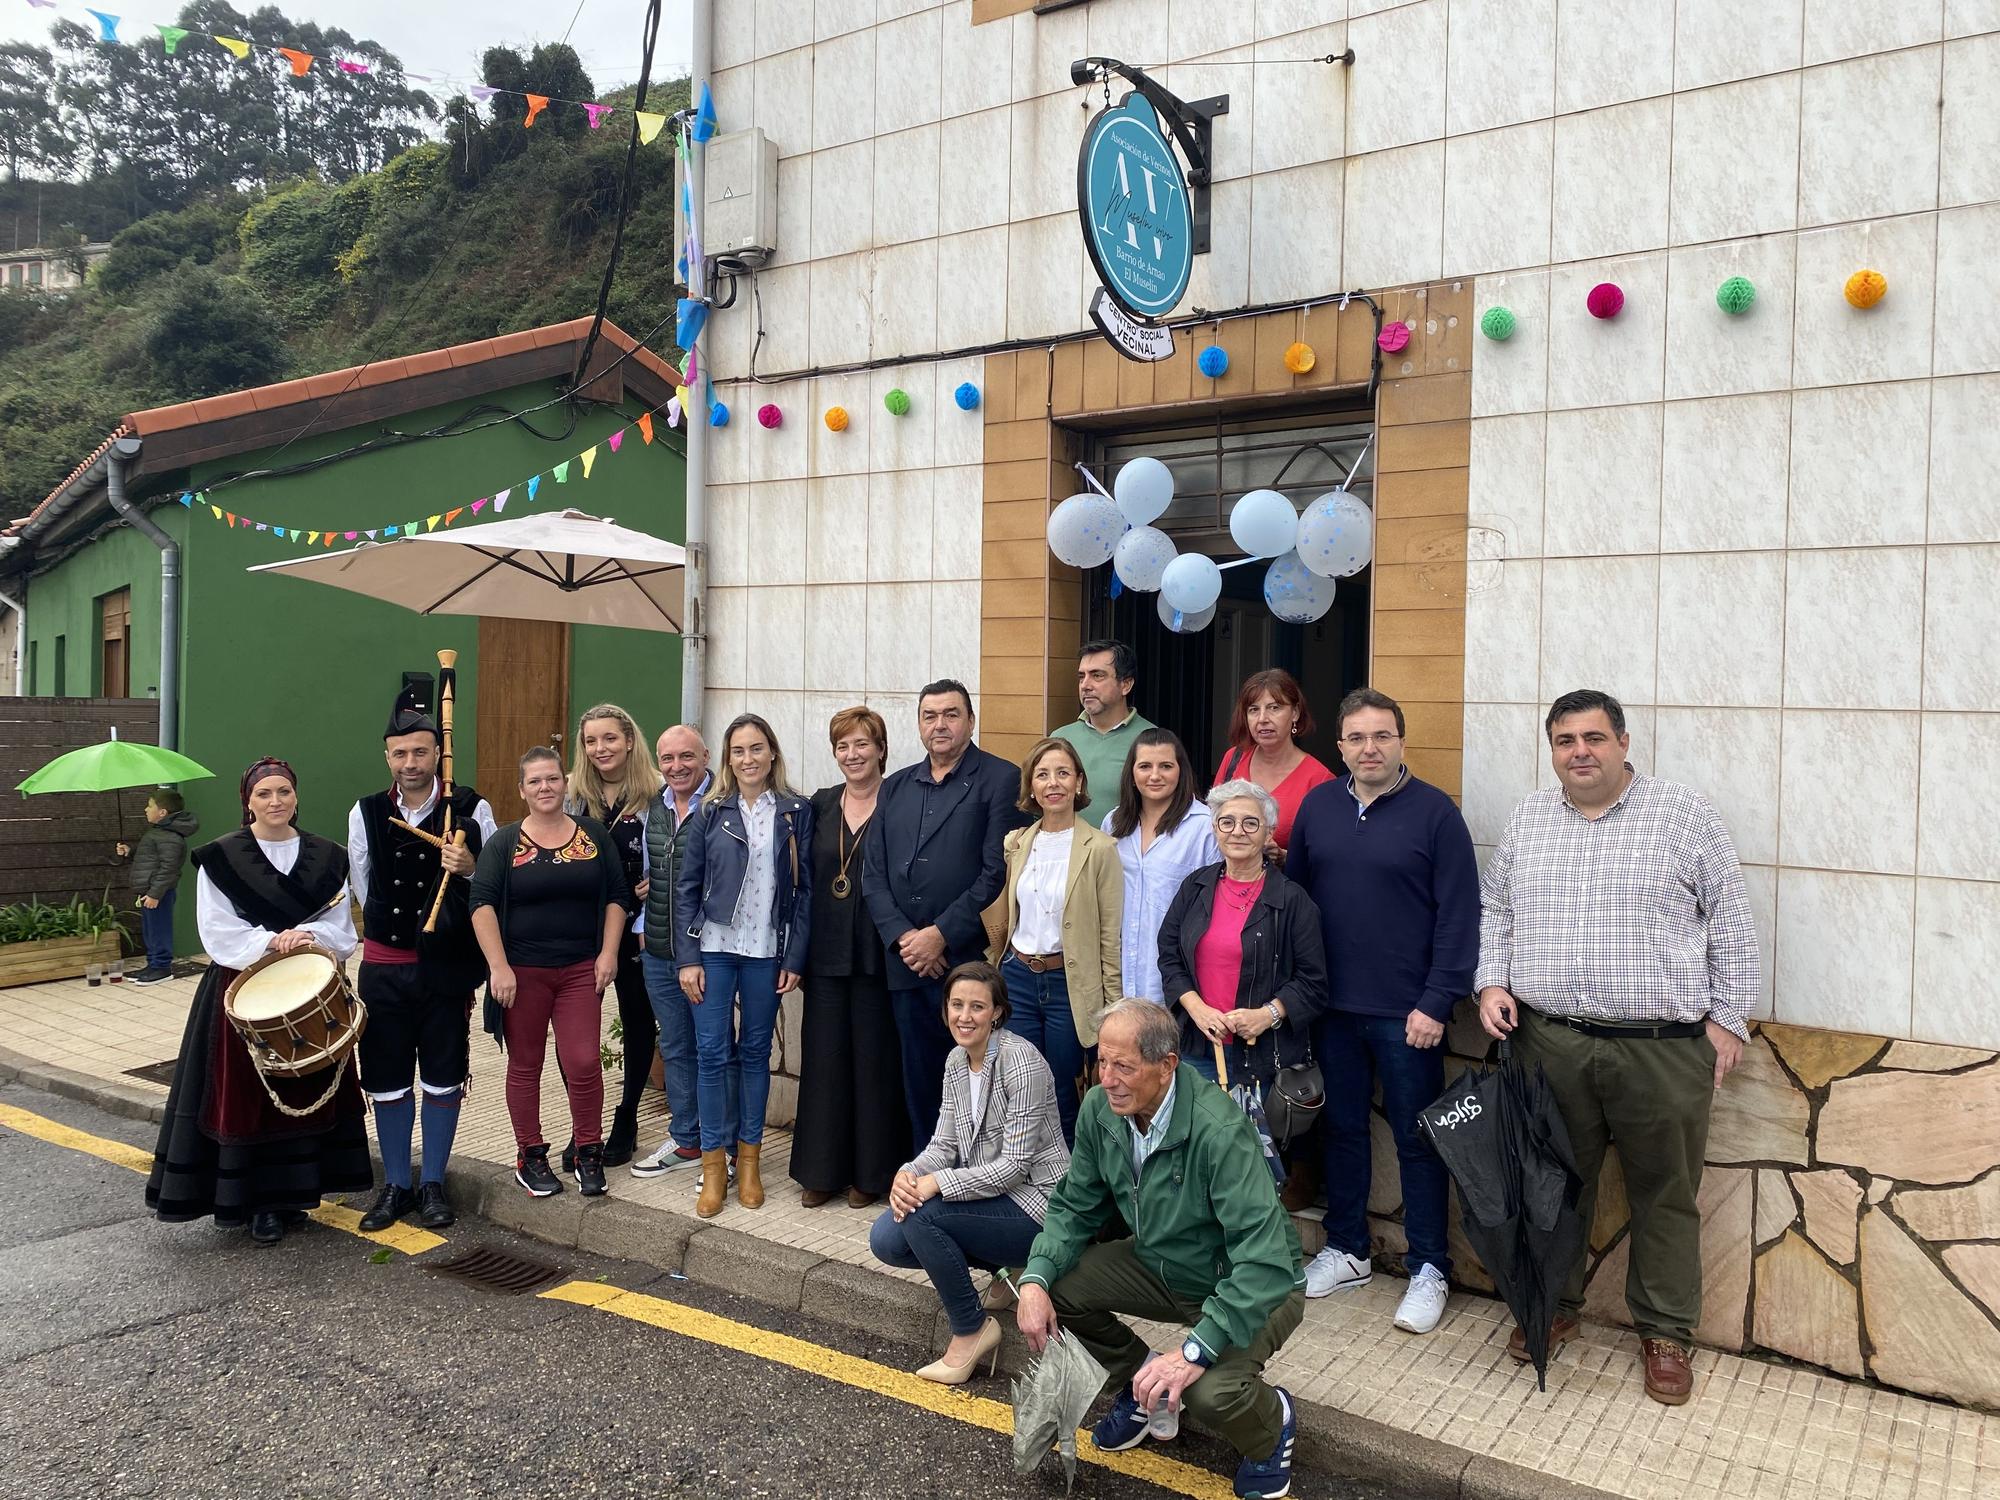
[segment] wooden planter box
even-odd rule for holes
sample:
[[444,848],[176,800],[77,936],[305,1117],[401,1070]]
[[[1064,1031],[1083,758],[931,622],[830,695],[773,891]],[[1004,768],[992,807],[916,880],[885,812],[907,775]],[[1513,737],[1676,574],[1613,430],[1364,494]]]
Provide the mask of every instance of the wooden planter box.
[[112,930],[93,937],[72,937],[0,945],[0,988],[85,976],[88,963],[99,962],[108,965],[121,955],[120,935]]

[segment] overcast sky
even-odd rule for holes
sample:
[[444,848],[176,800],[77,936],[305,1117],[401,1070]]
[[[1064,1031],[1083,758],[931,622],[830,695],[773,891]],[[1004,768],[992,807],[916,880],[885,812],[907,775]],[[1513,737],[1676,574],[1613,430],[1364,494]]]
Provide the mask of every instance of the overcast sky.
[[[561,41],[566,31],[601,93],[637,80],[641,57],[641,29],[647,8],[643,0],[583,0],[580,11],[575,0],[345,0],[275,0],[286,15],[375,40],[398,56],[408,71],[476,79],[480,54],[488,46],[505,43],[526,50],[538,42]],[[46,42],[51,21],[58,16],[93,26],[80,0],[58,0],[57,10],[34,9],[23,0],[0,0],[0,38]],[[686,0],[665,0],[654,66],[654,79],[682,76],[689,67],[689,14]],[[181,8],[174,0],[98,0],[95,8],[124,17],[120,37],[156,39],[154,22],[172,22]],[[255,10],[254,0],[237,0],[238,11]]]

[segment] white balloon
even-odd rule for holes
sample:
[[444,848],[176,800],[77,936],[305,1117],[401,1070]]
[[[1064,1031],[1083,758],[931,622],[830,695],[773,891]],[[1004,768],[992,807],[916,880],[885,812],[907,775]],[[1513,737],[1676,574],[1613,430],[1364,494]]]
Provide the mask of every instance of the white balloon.
[[1246,493],[1233,505],[1229,519],[1230,533],[1237,546],[1254,558],[1276,558],[1293,551],[1297,536],[1300,517],[1289,499],[1277,490],[1259,489]]
[[1126,532],[1117,543],[1113,559],[1117,575],[1126,587],[1138,591],[1158,591],[1165,568],[1177,557],[1177,550],[1171,538],[1161,530],[1150,526],[1137,526]]
[[1113,482],[1113,491],[1118,508],[1132,526],[1147,526],[1162,515],[1172,502],[1174,489],[1172,473],[1164,463],[1148,455],[1129,460],[1120,468]]
[[1279,558],[1270,565],[1264,581],[1264,598],[1274,616],[1285,623],[1304,624],[1317,620],[1326,614],[1333,604],[1336,593],[1336,581],[1311,572],[1294,552]]
[[1191,634],[1206,628],[1215,618],[1216,606],[1212,605],[1204,610],[1191,614],[1176,611],[1163,594],[1157,602],[1157,612],[1162,623],[1171,632],[1181,634]]
[[1168,565],[1162,577],[1161,592],[1163,599],[1185,616],[1195,615],[1213,606],[1219,598],[1222,582],[1219,569],[1214,560],[1203,554],[1191,553],[1178,556]]
[[1114,502],[1092,492],[1072,496],[1061,502],[1050,514],[1047,529],[1048,543],[1055,556],[1064,563],[1083,569],[1098,567],[1110,560],[1119,540],[1126,528],[1124,520]]
[[1342,488],[1318,496],[1300,516],[1297,537],[1297,551],[1300,561],[1313,573],[1329,578],[1354,576],[1371,562],[1373,546],[1373,516],[1369,506]]

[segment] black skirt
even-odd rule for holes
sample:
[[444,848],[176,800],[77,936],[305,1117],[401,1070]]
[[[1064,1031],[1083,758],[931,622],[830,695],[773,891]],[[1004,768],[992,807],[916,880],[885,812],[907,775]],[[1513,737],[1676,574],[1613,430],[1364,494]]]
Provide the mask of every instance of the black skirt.
[[[185,1222],[212,1216],[219,1226],[240,1227],[255,1213],[315,1209],[325,1194],[366,1190],[373,1186],[373,1169],[352,1062],[339,1101],[326,1128],[288,1133],[254,1141],[220,1142],[203,1127],[204,1112],[216,1083],[214,1061],[217,1046],[243,1046],[234,1034],[217,1037],[215,1027],[229,1028],[220,1013],[223,993],[237,971],[211,964],[191,1009],[145,1193],[146,1206],[165,1222]],[[316,1093],[325,1087],[325,1076],[302,1080]]]

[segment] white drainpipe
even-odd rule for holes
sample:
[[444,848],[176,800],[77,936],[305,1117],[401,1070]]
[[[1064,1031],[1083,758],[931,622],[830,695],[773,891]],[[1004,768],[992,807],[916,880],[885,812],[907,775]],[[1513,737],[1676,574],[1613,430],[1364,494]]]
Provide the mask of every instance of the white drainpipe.
[[[707,407],[699,383],[689,391],[685,423],[685,617],[683,623],[683,686],[681,720],[698,727],[702,719],[707,648],[706,615],[706,472],[708,437]],[[698,103],[709,76],[713,0],[693,0],[691,36],[691,102]],[[689,182],[690,198],[697,217],[703,203],[705,143],[691,141]],[[667,251],[670,261],[678,252],[672,246]],[[691,274],[699,275],[699,268],[690,267]]]

